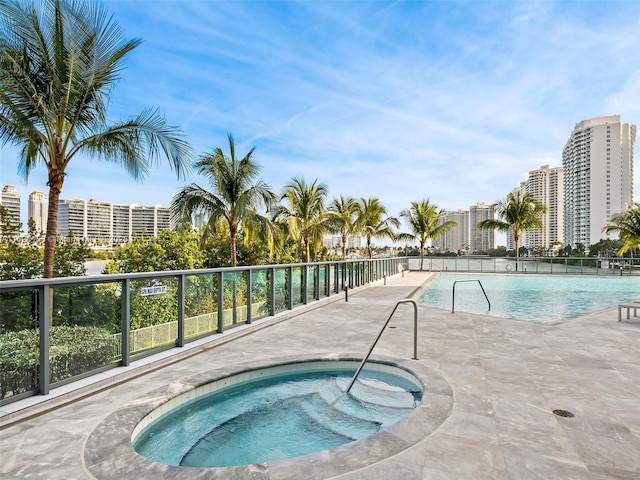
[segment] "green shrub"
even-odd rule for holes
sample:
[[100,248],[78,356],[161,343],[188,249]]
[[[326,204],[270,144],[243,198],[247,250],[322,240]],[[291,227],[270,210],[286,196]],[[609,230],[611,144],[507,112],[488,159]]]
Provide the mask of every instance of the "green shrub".
[[[80,327],[60,326],[51,328],[51,337],[50,358],[51,370],[50,381],[56,382],[108,364],[113,360],[113,337],[108,330],[95,327]],[[0,399],[37,388],[39,368],[39,329],[10,332],[0,335]]]
[[22,330],[15,332],[10,332],[0,335],[0,399],[37,388],[38,369],[39,365],[38,330]]

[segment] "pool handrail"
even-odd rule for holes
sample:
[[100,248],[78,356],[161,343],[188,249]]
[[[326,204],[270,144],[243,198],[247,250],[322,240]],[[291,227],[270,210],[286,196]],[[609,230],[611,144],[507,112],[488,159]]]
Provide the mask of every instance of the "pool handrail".
[[456,283],[463,282],[473,282],[477,281],[487,301],[489,306],[488,311],[490,311],[491,307],[491,305],[487,295],[479,279],[472,279],[468,280],[460,280],[454,281],[452,289],[452,309],[451,314],[455,313],[455,289]]
[[414,310],[414,355],[411,359],[418,360],[417,353],[417,303],[411,299],[405,299],[397,302],[393,310],[382,327],[378,335],[372,344],[355,373],[349,385],[340,398],[348,393],[353,386],[365,364],[369,358],[372,352],[394,314],[400,304],[407,303],[413,304]]

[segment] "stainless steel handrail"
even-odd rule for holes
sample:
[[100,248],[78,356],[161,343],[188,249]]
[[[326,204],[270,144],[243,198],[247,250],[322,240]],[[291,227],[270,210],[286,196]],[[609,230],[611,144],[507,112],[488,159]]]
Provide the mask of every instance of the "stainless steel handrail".
[[487,309],[490,311],[491,306],[487,295],[479,279],[474,279],[472,280],[462,280],[454,281],[452,289],[452,309],[451,313],[455,313],[454,309],[455,305],[455,289],[456,283],[463,282],[473,282],[477,281],[488,303],[489,308]]
[[356,371],[349,385],[342,396],[347,394],[351,389],[364,366],[385,329],[389,323],[392,317],[400,304],[407,303],[413,304],[414,308],[414,355],[412,359],[417,360],[417,305],[415,301],[410,299],[405,299],[397,302],[394,308],[381,329],[377,337],[372,344],[369,350]]

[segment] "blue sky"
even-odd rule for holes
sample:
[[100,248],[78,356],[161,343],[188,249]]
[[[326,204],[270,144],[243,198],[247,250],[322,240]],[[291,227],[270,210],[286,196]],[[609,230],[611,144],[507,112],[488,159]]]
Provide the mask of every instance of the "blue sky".
[[[109,117],[115,121],[134,116],[147,107],[158,108],[172,125],[181,126],[198,156],[220,146],[227,152],[227,132],[233,133],[240,155],[255,146],[254,158],[262,167],[262,177],[278,191],[294,176],[324,182],[333,196],[378,197],[393,216],[412,202],[426,197],[443,209],[467,208],[478,201],[491,202],[503,197],[541,165],[561,166],[561,150],[576,122],[593,117],[620,114],[623,122],[640,123],[640,1],[565,1],[311,2],[110,0],[103,2],[121,26],[126,38],[139,37],[144,42],[129,55],[122,78],[110,96]],[[76,158],[69,168],[61,198],[89,198],[116,203],[167,206],[180,187],[192,181],[206,186],[205,180],[194,175],[180,182],[165,164],[153,169],[143,183],[137,183],[115,165]],[[0,185],[15,184],[22,197],[25,218],[28,194],[35,190],[47,191],[45,169],[39,166],[25,183],[17,174],[17,149],[4,145],[0,153]],[[640,193],[640,175],[636,175],[635,190]]]

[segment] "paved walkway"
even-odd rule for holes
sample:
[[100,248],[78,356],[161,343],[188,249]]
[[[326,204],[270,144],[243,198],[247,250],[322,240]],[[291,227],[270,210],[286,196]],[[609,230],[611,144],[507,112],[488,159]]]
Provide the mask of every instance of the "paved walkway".
[[[454,403],[451,415],[433,434],[406,450],[386,460],[338,477],[351,480],[392,479],[404,480],[485,479],[640,479],[640,317],[618,323],[616,306],[607,309],[551,325],[419,307],[419,363],[440,373],[454,389]],[[116,385],[117,377],[111,381],[112,387],[18,423],[8,424],[31,411],[37,413],[47,406],[28,399],[4,411],[0,433],[0,478],[61,480],[94,478],[85,467],[83,451],[88,435],[109,415],[123,405],[175,380],[228,365],[291,355],[365,351],[398,300],[408,297],[427,280],[427,273],[413,272],[350,295],[348,303],[342,299],[244,336],[239,330],[214,349],[207,345],[195,346],[188,358],[156,370],[150,362],[146,374]],[[413,312],[409,306],[401,308],[375,349],[377,354],[409,359],[413,352]],[[72,401],[74,393],[71,387],[53,403]],[[573,419],[558,416],[551,412],[557,409],[574,413]],[[79,383],[85,396],[93,387]],[[129,368],[125,374],[132,376],[139,374]],[[306,479],[303,471],[296,478]]]

